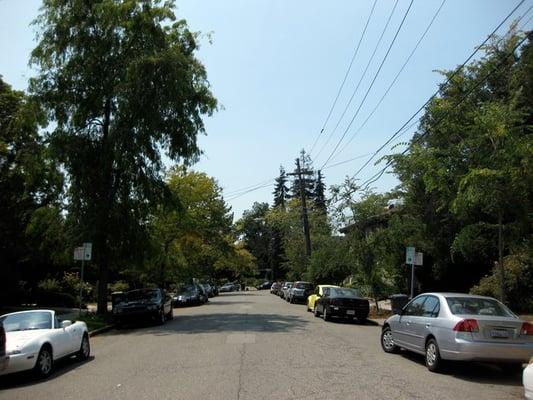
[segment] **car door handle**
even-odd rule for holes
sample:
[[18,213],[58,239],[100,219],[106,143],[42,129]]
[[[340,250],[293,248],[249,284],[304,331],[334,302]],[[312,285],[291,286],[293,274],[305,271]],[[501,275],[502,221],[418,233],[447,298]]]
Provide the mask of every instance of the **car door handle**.
[[426,328],[427,328],[431,327],[431,323],[427,323],[425,324]]

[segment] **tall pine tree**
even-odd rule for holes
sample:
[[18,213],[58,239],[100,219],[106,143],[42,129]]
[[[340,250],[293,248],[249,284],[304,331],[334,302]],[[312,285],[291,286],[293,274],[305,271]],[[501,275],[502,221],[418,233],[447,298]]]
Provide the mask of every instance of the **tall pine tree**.
[[325,195],[325,186],[323,180],[323,175],[319,169],[316,179],[314,189],[314,202],[317,209],[321,212],[325,214],[327,213],[327,209]]
[[276,184],[273,192],[274,198],[274,207],[280,207],[285,210],[285,203],[289,196],[289,189],[286,184],[287,184],[287,178],[285,170],[282,165],[280,168],[280,173],[279,177],[275,179]]
[[[314,189],[315,183],[313,177],[313,168],[312,161],[309,155],[302,149],[299,159],[300,161],[300,167],[301,171],[304,190],[305,195],[307,199],[314,199]],[[292,183],[291,189],[290,198],[300,198],[300,180],[297,174],[297,166],[294,171],[294,177]]]

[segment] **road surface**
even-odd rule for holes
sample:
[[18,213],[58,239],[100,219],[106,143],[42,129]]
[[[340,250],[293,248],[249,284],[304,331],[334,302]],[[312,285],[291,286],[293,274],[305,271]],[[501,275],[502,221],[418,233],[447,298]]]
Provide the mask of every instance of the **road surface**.
[[379,342],[380,327],[372,324],[363,325],[323,321],[308,313],[303,305],[292,305],[266,292],[223,293],[204,306],[174,309],[174,319],[163,326],[148,326],[115,331],[92,338],[92,357],[85,363],[71,361],[61,362],[52,377],[44,381],[38,381],[25,374],[0,378],[0,399],[74,399],[78,400],[99,399],[165,399],[174,400],[239,399],[434,399],[521,399],[523,395],[520,376],[505,376],[497,367],[481,364],[453,365],[440,374],[429,373],[424,365],[422,357],[410,354],[388,355],[381,350]]

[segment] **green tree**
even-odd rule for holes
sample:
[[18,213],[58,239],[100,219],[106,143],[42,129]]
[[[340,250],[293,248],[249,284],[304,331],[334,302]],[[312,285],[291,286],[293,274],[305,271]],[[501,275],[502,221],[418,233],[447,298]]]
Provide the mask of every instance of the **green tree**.
[[327,214],[327,207],[325,193],[325,185],[323,181],[323,176],[320,170],[317,173],[314,190],[313,195],[314,200],[317,210]]
[[288,189],[287,184],[287,178],[286,173],[283,167],[284,166],[280,166],[280,172],[279,177],[275,179],[275,183],[276,182],[273,194],[274,196],[273,206],[278,207],[285,208],[286,201],[289,197]]
[[48,136],[56,154],[69,175],[69,211],[85,229],[80,236],[93,243],[95,260],[98,267],[98,310],[103,313],[107,308],[107,285],[109,269],[117,266],[121,256],[129,256],[127,250],[142,247],[138,242],[145,238],[144,227],[152,205],[164,198],[163,168],[161,150],[171,159],[187,162],[198,158],[197,134],[204,131],[202,115],[210,115],[218,105],[210,92],[204,67],[195,57],[198,35],[189,30],[185,21],[176,19],[173,1],[141,0],[118,2],[113,0],[71,1],[44,0],[40,15],[34,23],[40,28],[39,43],[32,53],[31,63],[38,68],[38,74],[30,83],[31,91],[42,104],[53,127]]

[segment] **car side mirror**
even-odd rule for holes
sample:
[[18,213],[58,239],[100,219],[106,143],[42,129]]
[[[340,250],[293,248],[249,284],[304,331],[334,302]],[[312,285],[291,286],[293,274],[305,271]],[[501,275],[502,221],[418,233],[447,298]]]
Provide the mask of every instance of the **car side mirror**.
[[61,322],[61,327],[63,328],[67,328],[67,327],[72,325],[72,322],[69,320],[65,320]]

